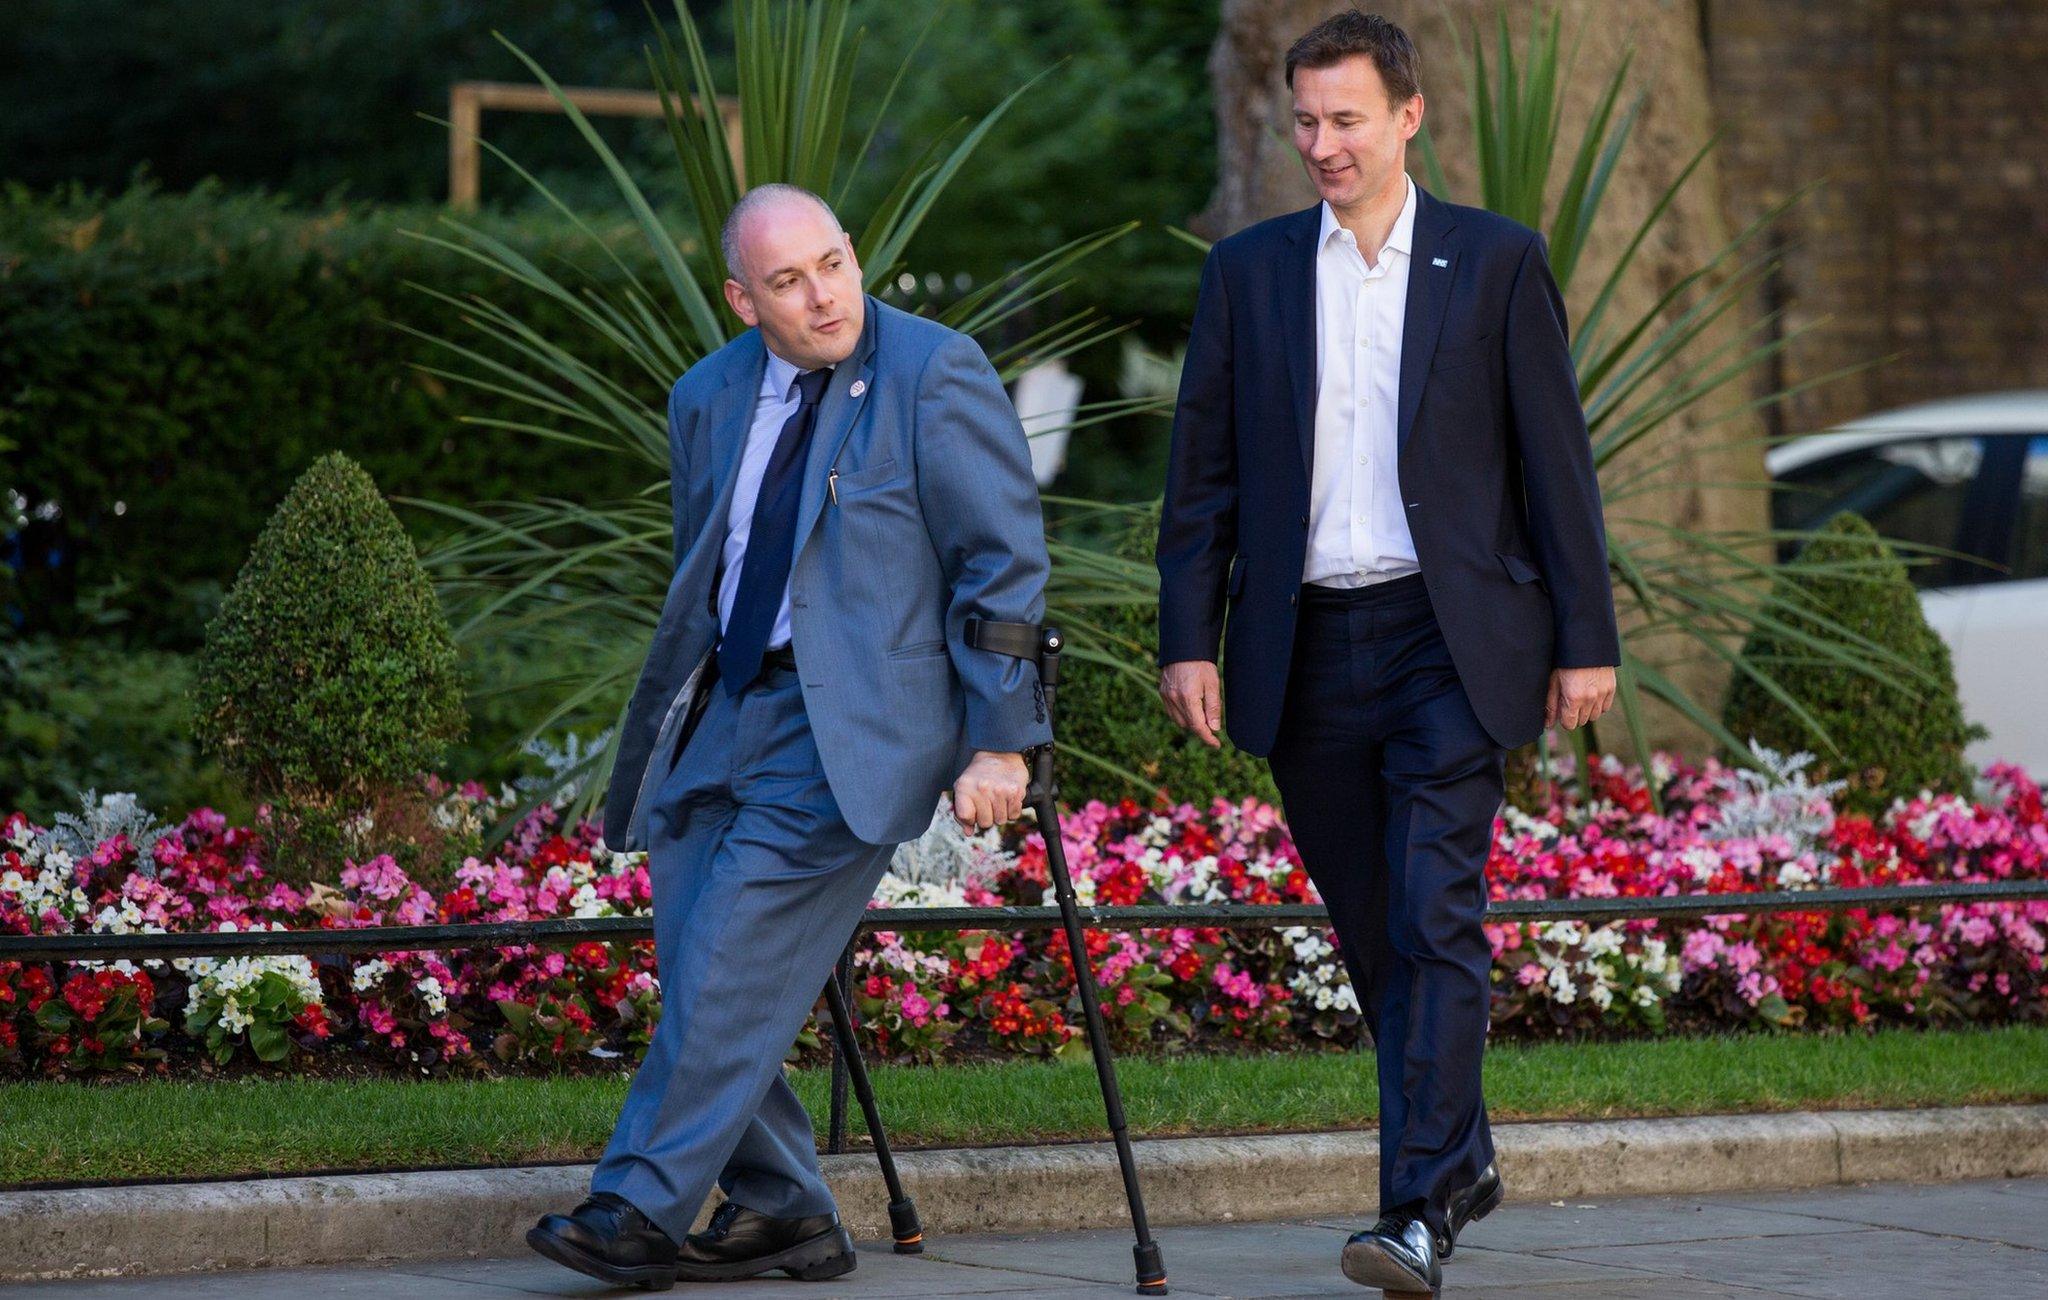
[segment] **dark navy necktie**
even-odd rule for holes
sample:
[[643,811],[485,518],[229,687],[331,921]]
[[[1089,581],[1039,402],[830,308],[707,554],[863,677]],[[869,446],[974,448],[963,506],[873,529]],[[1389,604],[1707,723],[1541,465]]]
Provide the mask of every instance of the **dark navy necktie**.
[[789,579],[794,534],[802,484],[802,474],[819,405],[832,370],[818,369],[798,375],[799,406],[784,424],[763,475],[755,503],[736,596],[717,654],[718,671],[728,694],[738,696],[759,673]]

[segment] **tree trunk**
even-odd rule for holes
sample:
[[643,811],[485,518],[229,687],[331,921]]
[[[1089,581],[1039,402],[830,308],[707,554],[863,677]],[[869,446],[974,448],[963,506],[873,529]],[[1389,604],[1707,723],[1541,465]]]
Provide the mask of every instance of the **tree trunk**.
[[[1578,55],[1564,90],[1560,148],[1569,148],[1625,49],[1635,50],[1623,103],[1639,88],[1651,88],[1566,297],[1574,320],[1586,309],[1640,222],[1713,128],[1698,0],[1564,0],[1562,48]],[[1218,119],[1220,180],[1207,209],[1191,224],[1212,239],[1268,217],[1308,206],[1317,199],[1288,140],[1289,99],[1283,77],[1284,53],[1293,40],[1332,10],[1333,0],[1223,0],[1219,34],[1209,62]],[[1759,420],[1733,413],[1755,393],[1739,381],[1684,412],[1602,470],[1609,530],[1617,539],[1648,536],[1645,520],[1710,531],[1762,528],[1768,515],[1764,492],[1708,485],[1763,479]],[[1479,187],[1466,82],[1474,39],[1484,41],[1492,74],[1496,0],[1385,0],[1378,9],[1406,27],[1419,49],[1426,121],[1455,202],[1477,203]],[[1676,281],[1709,261],[1727,242],[1719,168],[1710,154],[1657,225],[1607,309],[1609,322],[1634,321]],[[1618,592],[1624,632],[1635,652],[1664,668],[1705,708],[1718,713],[1729,672],[1711,651],[1683,636],[1644,637],[1633,601]],[[1708,744],[1704,733],[1671,710],[1653,706],[1647,718],[1652,745],[1698,752]],[[1741,326],[1732,313],[1694,345],[1694,358],[1731,341]],[[1619,494],[1621,478],[1650,461],[1666,462],[1652,475],[1655,490]],[[1508,5],[1518,59],[1539,5]],[[1599,724],[1602,747],[1627,752],[1619,710]],[[1561,158],[1551,169],[1552,200],[1562,185],[1569,163]],[[1410,174],[1422,180],[1420,157],[1411,145]],[[1666,310],[1673,319],[1694,300],[1688,296]]]

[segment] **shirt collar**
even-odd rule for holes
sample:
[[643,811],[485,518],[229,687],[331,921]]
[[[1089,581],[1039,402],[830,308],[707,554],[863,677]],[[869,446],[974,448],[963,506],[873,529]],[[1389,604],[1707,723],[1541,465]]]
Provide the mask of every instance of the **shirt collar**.
[[[1417,191],[1412,179],[1404,173],[1405,195],[1404,204],[1388,236],[1386,247],[1407,256],[1412,252],[1413,232],[1417,209]],[[1321,205],[1321,224],[1317,247],[1324,248],[1341,227],[1330,204],[1325,200]]]
[[765,398],[780,402],[792,398],[795,381],[801,371],[797,366],[769,350],[760,395]]

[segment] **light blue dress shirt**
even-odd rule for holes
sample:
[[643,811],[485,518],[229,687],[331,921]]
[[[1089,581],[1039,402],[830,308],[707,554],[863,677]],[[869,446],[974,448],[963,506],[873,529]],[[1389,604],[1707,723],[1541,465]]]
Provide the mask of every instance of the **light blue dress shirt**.
[[[798,408],[800,397],[796,384],[800,368],[769,351],[728,517],[718,595],[718,610],[721,634],[729,622],[738,589],[760,487],[783,426]],[[790,589],[786,580],[768,646],[770,650],[789,645],[792,639]]]

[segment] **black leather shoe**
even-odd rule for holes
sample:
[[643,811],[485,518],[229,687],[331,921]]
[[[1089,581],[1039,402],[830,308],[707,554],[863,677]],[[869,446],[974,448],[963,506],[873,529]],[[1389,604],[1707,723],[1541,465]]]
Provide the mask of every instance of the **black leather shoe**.
[[686,1281],[721,1281],[750,1277],[778,1269],[800,1280],[822,1280],[851,1272],[858,1262],[849,1234],[832,1213],[798,1218],[772,1218],[728,1201],[717,1207],[705,1231],[689,1235],[677,1256],[676,1277]]
[[651,1290],[667,1290],[675,1283],[677,1250],[675,1242],[628,1201],[612,1192],[596,1192],[569,1215],[549,1214],[527,1233],[526,1240],[534,1250],[562,1265],[617,1286],[635,1286]]
[[1496,1164],[1490,1161],[1474,1184],[1455,1193],[1450,1197],[1447,1208],[1449,1237],[1439,1241],[1441,1259],[1449,1259],[1454,1252],[1456,1238],[1468,1223],[1482,1219],[1502,1203],[1504,1190]]
[[1382,1217],[1371,1229],[1352,1234],[1342,1251],[1341,1268],[1347,1278],[1366,1287],[1377,1287],[1393,1295],[1438,1295],[1441,1288],[1442,1276],[1435,1234],[1424,1219],[1410,1210],[1398,1210]]

